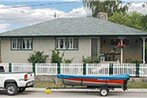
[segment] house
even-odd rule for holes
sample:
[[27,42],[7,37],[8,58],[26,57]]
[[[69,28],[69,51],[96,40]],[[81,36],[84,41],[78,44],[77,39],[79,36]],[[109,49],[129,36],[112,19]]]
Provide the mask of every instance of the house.
[[27,60],[31,54],[35,51],[44,51],[45,55],[49,55],[47,62],[50,62],[51,58],[52,50],[58,50],[62,53],[64,53],[64,58],[67,59],[73,59],[73,63],[78,63],[82,62],[82,57],[94,57],[99,56],[101,57],[101,61],[105,62],[106,61],[118,61],[122,63],[128,62],[132,60],[139,60],[144,62],[145,64],[145,40],[147,36],[147,32],[145,32],[132,28],[117,24],[104,20],[100,20],[96,18],[88,17],[84,17],[86,18],[64,18],[56,19],[37,24],[26,27],[21,28],[10,31],[5,32],[0,34],[1,41],[0,46],[1,51],[0,54],[2,62],[5,63],[11,62],[14,63],[25,63],[29,62]]

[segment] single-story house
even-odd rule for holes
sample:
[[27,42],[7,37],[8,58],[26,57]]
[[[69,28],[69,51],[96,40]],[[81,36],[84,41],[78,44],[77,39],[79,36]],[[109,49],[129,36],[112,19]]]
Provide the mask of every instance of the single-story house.
[[83,18],[59,18],[30,26],[17,29],[10,31],[5,32],[0,34],[0,50],[0,57],[2,62],[5,63],[27,63],[28,61],[29,56],[34,52],[32,51],[44,51],[44,54],[49,55],[47,62],[50,62],[52,53],[52,50],[58,50],[62,53],[64,53],[64,58],[67,59],[73,59],[74,64],[75,63],[81,63],[82,61],[83,56],[86,57],[93,57],[100,56],[100,58],[101,62],[112,61],[118,61],[122,63],[128,62],[132,60],[139,60],[144,62],[145,64],[145,40],[147,36],[147,32],[142,31],[129,27],[110,22],[106,20],[102,20],[95,18],[90,17],[87,17]]

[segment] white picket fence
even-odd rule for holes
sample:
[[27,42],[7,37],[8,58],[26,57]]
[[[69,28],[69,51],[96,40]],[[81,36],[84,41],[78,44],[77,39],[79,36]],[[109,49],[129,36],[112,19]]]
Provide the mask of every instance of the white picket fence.
[[125,64],[113,64],[113,74],[121,74],[125,73],[131,75],[131,76],[135,76],[136,72],[136,64],[131,64],[127,63]]
[[87,64],[86,67],[86,75],[109,75],[109,64],[104,64],[98,63],[100,64]]
[[[85,74],[84,75],[108,75],[110,74],[110,64],[102,64],[100,63],[96,64],[86,64],[85,69],[84,71],[83,65],[82,63],[77,63],[65,64],[61,63],[59,69],[58,64],[52,63],[41,63],[35,64],[34,70],[33,69],[33,64],[29,63],[12,63],[11,66],[11,72],[33,72],[35,70],[35,74],[38,75],[57,75],[58,73],[62,74],[79,75],[83,75],[84,72],[85,70]],[[117,74],[129,74],[131,76],[136,76],[136,64],[130,63],[125,63],[121,64],[117,63],[114,63],[113,66],[112,70],[114,75]],[[139,69],[139,76],[142,77],[147,77],[147,64],[140,64]],[[10,65],[7,63],[0,63],[0,65],[3,65],[4,67],[6,72],[9,72],[10,70]],[[57,71],[61,70],[60,71],[60,72]]]
[[62,62],[61,67],[61,74],[66,74],[77,75],[75,74],[79,75],[83,75],[83,64],[81,63],[82,64],[77,63],[63,64]]
[[[35,71],[36,75],[57,75],[57,64],[53,63],[37,63],[35,69],[36,73]],[[33,68],[32,67],[32,69],[33,69]]]
[[12,72],[33,72],[32,68],[32,64],[30,63],[12,63]]

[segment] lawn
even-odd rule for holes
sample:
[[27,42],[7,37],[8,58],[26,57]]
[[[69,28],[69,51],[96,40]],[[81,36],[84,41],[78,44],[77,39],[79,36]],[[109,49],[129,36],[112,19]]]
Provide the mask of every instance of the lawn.
[[128,88],[147,88],[147,82],[144,81],[140,82],[142,81],[136,82],[129,81],[128,84]]

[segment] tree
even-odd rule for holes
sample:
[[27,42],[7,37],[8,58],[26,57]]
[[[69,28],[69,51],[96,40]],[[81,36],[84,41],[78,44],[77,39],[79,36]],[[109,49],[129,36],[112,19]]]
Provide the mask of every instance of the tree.
[[83,1],[85,6],[91,8],[92,10],[93,16],[96,17],[99,12],[104,12],[108,14],[108,17],[113,15],[114,11],[115,12],[125,13],[128,9],[127,3],[126,5],[122,4],[123,3],[119,0],[85,0]]
[[144,16],[143,15],[141,19],[143,30],[146,30],[147,32],[147,15]]
[[125,24],[128,26],[138,29],[142,29],[142,27],[141,23],[142,25],[141,21],[142,15],[140,13],[134,12],[133,13],[128,15],[128,20],[125,21]]
[[124,24],[124,23],[126,19],[126,15],[123,14],[118,12],[115,12],[113,15],[108,18],[109,21],[120,24]]
[[116,12],[111,16],[110,16],[108,20],[112,22],[120,24],[131,27],[142,30],[146,28],[145,26],[146,24],[145,20],[143,16],[144,15],[139,14],[141,13],[134,12],[130,14],[124,13],[126,14],[118,13],[120,12]]
[[32,63],[46,63],[46,58],[47,60],[48,55],[44,55],[44,52],[36,51],[35,50],[34,54],[31,54],[31,55],[28,59],[29,62]]

